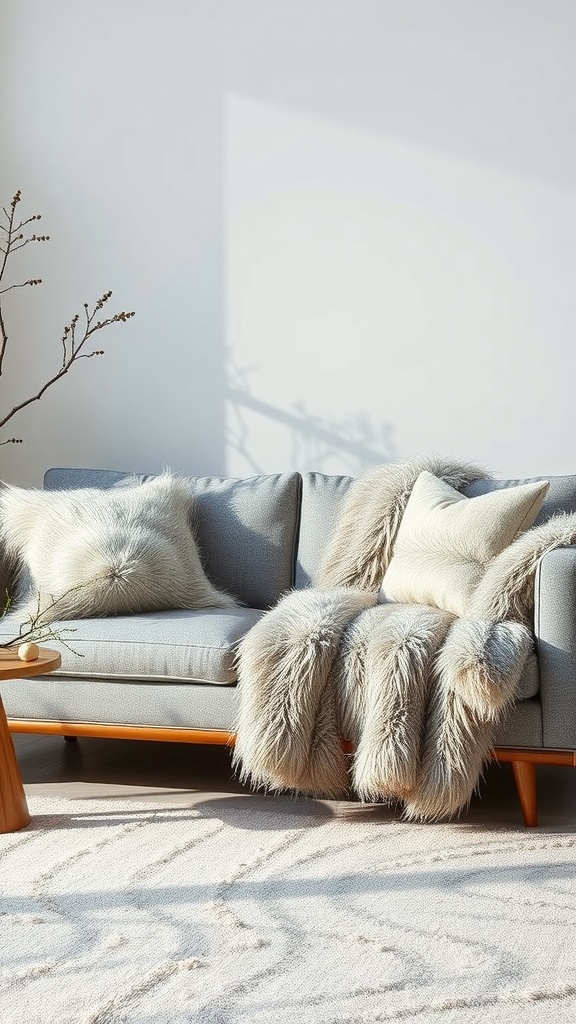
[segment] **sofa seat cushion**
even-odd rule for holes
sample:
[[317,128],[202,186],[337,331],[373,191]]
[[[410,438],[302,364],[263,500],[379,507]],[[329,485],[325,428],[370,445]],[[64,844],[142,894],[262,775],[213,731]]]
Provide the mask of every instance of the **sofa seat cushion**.
[[[83,678],[177,682],[204,682],[214,684],[227,684],[236,681],[235,655],[238,642],[263,615],[262,611],[246,608],[195,610],[172,610],[114,617],[72,620],[54,624],[54,630],[66,629],[75,630],[61,634],[77,654],[58,641],[46,640],[44,645],[61,651],[62,668],[53,675]],[[3,619],[0,639],[5,640],[17,633],[19,620],[13,614]]]
[[223,731],[232,732],[238,717],[239,689],[235,684],[224,685],[178,682],[58,677],[52,673],[48,676],[30,677],[18,680],[0,681],[0,690],[8,719],[35,722],[77,723],[151,729],[196,729],[205,732]]

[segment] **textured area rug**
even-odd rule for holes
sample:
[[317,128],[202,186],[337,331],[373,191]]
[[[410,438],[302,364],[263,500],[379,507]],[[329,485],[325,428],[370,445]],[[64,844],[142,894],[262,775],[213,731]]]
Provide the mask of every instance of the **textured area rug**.
[[129,797],[66,799],[29,797],[33,822],[19,833],[0,836],[0,1022],[43,1024],[364,1024],[382,1021],[540,1024],[572,1022],[576,1011],[576,835],[568,831],[490,830],[463,822],[435,826],[402,823],[384,808],[249,795],[216,797],[187,804],[185,794],[174,803],[152,803]]

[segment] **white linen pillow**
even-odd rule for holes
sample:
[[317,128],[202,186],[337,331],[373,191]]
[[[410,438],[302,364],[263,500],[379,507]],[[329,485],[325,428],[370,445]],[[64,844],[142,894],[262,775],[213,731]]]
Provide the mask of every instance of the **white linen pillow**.
[[39,608],[43,622],[84,617],[95,617],[176,608],[234,607],[236,600],[212,586],[203,569],[191,527],[192,494],[184,479],[165,473],[142,483],[110,489],[45,490],[20,488],[4,483],[0,490],[0,536],[9,554],[19,560],[22,582],[14,609],[35,615]]
[[404,511],[394,544],[392,557],[383,578],[378,600],[431,605],[461,616],[466,614],[473,595],[492,559],[510,544],[519,532],[532,526],[549,488],[549,481],[540,481],[498,489],[469,498],[425,470],[417,478]]

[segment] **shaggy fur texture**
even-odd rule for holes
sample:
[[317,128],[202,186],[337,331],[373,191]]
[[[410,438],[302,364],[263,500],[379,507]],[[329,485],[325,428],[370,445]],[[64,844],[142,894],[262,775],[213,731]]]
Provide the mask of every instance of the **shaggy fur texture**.
[[[536,568],[541,555],[554,547],[576,543],[576,515],[559,516],[522,534],[490,564],[474,598],[473,615],[462,619],[434,607],[376,602],[377,591],[393,550],[394,537],[414,481],[424,468],[459,488],[483,475],[477,468],[451,463],[420,459],[373,470],[353,485],[312,589],[291,593],[250,632],[238,651],[243,706],[237,728],[235,763],[245,779],[275,789],[291,789],[334,797],[343,794],[349,781],[364,800],[402,800],[406,817],[415,820],[434,820],[452,816],[466,807],[478,782],[496,731],[511,705],[534,638],[530,628]],[[340,739],[352,740],[355,751],[348,776]]]
[[451,613],[423,606],[381,606],[379,620],[372,629],[368,640],[364,673],[362,682],[365,693],[362,719],[354,730],[359,737],[355,751],[352,770],[353,788],[363,800],[374,801],[379,799],[406,800],[413,791],[420,774],[420,754],[426,719],[430,674],[436,652],[453,621]]
[[521,624],[513,622],[495,623],[459,619],[455,621],[437,656],[432,677],[420,769],[415,787],[406,802],[404,810],[406,818],[418,820],[436,820],[454,815],[466,807],[479,780],[484,762],[491,747],[494,729],[512,703],[525,661],[532,648],[533,640],[529,630]]
[[529,625],[532,619],[534,596],[534,579],[538,563],[544,554],[557,547],[570,546],[576,544],[576,514],[558,514],[546,522],[519,535],[510,546],[494,559],[480,583],[472,601],[469,613],[475,617],[493,620],[514,619]]
[[375,596],[361,590],[341,589],[328,592],[312,590],[289,594],[251,629],[241,643],[238,673],[241,700],[233,762],[243,780],[272,789],[294,789],[316,795],[340,796],[348,789],[346,765],[339,738],[334,688],[328,685],[344,627],[362,611],[375,603]]
[[107,490],[88,489],[55,491],[20,488],[4,484],[0,491],[1,537],[9,553],[18,561],[22,572],[16,609],[35,616],[39,610],[43,621],[177,608],[233,607],[234,599],[213,587],[203,571],[190,523],[191,493],[185,481],[167,473],[140,484]]

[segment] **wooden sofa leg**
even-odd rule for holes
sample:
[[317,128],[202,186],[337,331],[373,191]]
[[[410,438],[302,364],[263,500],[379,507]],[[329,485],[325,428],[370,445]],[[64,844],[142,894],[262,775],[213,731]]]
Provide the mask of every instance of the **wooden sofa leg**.
[[514,778],[525,826],[532,827],[537,827],[537,797],[536,774],[536,764],[531,761],[515,760],[511,762]]

